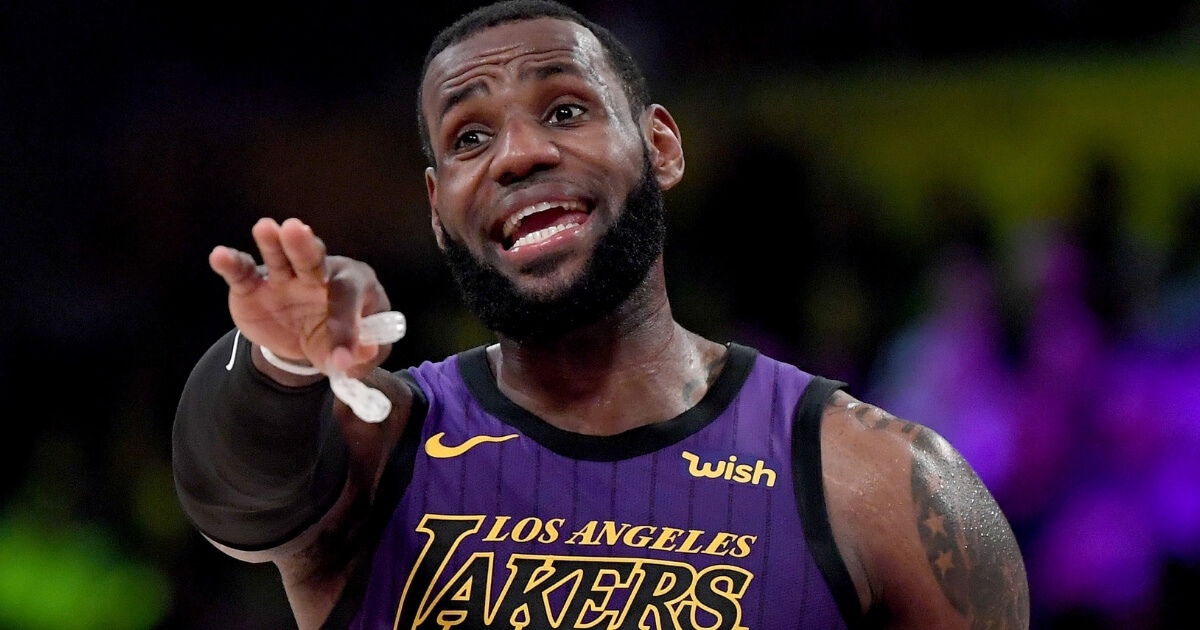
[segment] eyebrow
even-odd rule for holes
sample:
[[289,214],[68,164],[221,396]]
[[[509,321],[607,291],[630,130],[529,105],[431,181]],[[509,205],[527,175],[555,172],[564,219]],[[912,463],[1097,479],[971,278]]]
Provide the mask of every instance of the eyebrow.
[[443,104],[439,115],[439,119],[444,119],[447,113],[457,105],[479,94],[486,94],[490,91],[486,84],[481,82],[474,82],[449,94]]
[[579,77],[584,77],[583,72],[576,66],[572,64],[552,64],[548,65],[541,65],[529,68],[522,69],[518,74],[518,79],[522,81],[528,80],[531,77],[541,81],[556,75],[563,74]]
[[[532,78],[541,81],[557,75],[569,75],[579,77],[584,77],[584,72],[574,65],[552,64],[522,69],[518,74],[518,80],[526,81]],[[476,96],[489,94],[490,90],[484,82],[474,82],[450,93],[446,98],[440,110],[439,118],[444,119],[447,113],[456,106],[465,101]]]

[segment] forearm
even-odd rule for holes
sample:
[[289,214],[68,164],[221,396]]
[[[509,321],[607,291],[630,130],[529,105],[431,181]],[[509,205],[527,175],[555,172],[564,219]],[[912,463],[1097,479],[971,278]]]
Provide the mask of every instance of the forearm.
[[177,492],[184,509],[200,531],[223,547],[244,551],[257,551],[280,546],[317,522],[334,505],[344,489],[349,464],[345,440],[333,414],[333,397],[325,380],[302,387],[286,387],[263,375],[251,362],[251,343],[231,331],[207,352],[190,375],[178,406],[173,433],[173,462]]

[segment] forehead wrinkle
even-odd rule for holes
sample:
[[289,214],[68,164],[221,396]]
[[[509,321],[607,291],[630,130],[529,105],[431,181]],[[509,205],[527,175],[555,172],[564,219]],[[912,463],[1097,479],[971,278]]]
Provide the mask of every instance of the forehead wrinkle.
[[582,78],[590,78],[599,85],[606,85],[594,63],[588,63],[585,52],[576,47],[518,53],[506,61],[500,61],[473,66],[474,72],[469,70],[462,74],[442,83],[440,92],[447,93],[440,109],[439,118],[445,118],[446,114],[458,104],[475,97],[488,95],[491,91],[486,81],[486,77],[495,77],[502,73],[501,68],[510,73],[515,65],[518,82],[542,81],[561,74]]
[[[440,74],[446,77],[438,82],[439,88],[443,90],[455,88],[473,79],[481,72],[486,72],[489,67],[496,66],[502,66],[506,64],[505,57],[512,57],[511,53],[521,47],[521,42],[491,49],[474,55],[469,58],[461,60],[453,66],[441,69]],[[438,55],[439,58],[449,55],[456,51],[462,44],[461,43],[450,47]]]
[[[450,46],[436,56],[445,64],[453,64],[436,73],[446,78],[435,82],[443,93],[468,82],[481,73],[487,74],[490,66],[496,73],[502,68],[549,61],[556,57],[564,57],[579,68],[586,67],[592,79],[601,80],[596,66],[608,61],[603,47],[592,32],[572,21],[555,18],[540,18],[532,21],[498,25]],[[510,29],[517,25],[541,22],[565,26],[569,30],[550,34],[547,39],[538,41],[536,36],[530,41],[524,39],[513,42],[500,41],[475,52],[456,63],[452,61],[456,54],[470,49],[471,44],[495,29]]]
[[[505,73],[515,73],[518,81],[524,82],[530,79],[545,80],[557,74],[565,74],[593,81],[599,88],[599,97],[605,108],[614,113],[618,109],[617,98],[603,72],[604,67],[614,73],[603,46],[592,32],[572,22],[565,21],[572,30],[566,33],[560,32],[551,36],[551,40],[534,43],[527,41],[494,44],[457,62],[452,61],[475,36],[449,47],[440,53],[442,68],[426,73],[430,86],[437,86],[435,92],[441,94],[433,102],[434,110],[440,110],[440,121],[456,106],[477,96],[491,94],[490,83],[500,81]],[[439,65],[435,57],[434,66]]]
[[[582,78],[589,78],[599,85],[607,85],[600,73],[600,65],[607,65],[607,56],[599,42],[591,32],[585,29],[572,32],[569,45],[527,54],[525,59],[514,58],[512,62],[524,65],[533,65],[533,68],[522,68],[519,72],[519,78],[526,79],[532,73],[536,79],[545,79],[555,74],[563,73]],[[559,63],[553,63],[557,57],[562,59]]]
[[[438,118],[443,118],[454,106],[473,97],[490,93],[486,78],[498,78],[503,73],[512,72],[512,67],[540,63],[544,60],[566,55],[574,61],[573,46],[546,50],[512,53],[523,46],[515,44],[488,51],[466,60],[443,72],[450,77],[440,82],[438,91],[444,95]],[[519,81],[529,80],[531,71],[540,80],[556,73],[554,65],[518,69],[517,76]],[[581,72],[571,64],[557,64],[558,69],[580,77]]]
[[[541,64],[548,64],[557,58],[569,60],[568,65],[585,66],[591,65],[579,54],[574,46],[549,49],[520,51],[510,55],[517,46],[512,46],[500,51],[484,53],[465,60],[441,73],[449,77],[439,82],[439,88],[443,91],[455,88],[481,76],[498,76],[505,72],[511,72],[513,67]],[[518,77],[524,79],[528,70],[521,68],[518,72]]]

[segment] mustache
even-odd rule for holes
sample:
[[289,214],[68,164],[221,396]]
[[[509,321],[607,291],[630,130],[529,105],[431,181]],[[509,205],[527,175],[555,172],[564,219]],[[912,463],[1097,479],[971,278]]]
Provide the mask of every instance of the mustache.
[[[550,294],[532,295],[524,292],[510,279],[472,253],[464,242],[453,238],[442,229],[444,257],[466,306],[489,329],[520,342],[554,338],[568,331],[600,320],[629,298],[642,283],[662,252],[665,241],[665,213],[662,193],[645,150],[642,175],[628,195],[621,212],[600,239],[582,273],[571,283]],[[548,260],[538,264],[554,265],[554,261]]]

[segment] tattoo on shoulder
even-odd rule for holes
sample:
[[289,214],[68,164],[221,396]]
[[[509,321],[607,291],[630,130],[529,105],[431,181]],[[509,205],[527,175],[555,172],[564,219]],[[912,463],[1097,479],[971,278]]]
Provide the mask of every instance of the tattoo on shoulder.
[[1029,621],[1029,599],[1025,570],[1020,551],[1007,521],[989,492],[964,459],[932,431],[917,429],[912,445],[914,454],[911,481],[916,523],[931,571],[942,591],[956,610],[971,619],[973,630],[1025,630]]
[[685,383],[682,393],[682,398],[685,403],[692,405],[697,404],[720,373],[727,359],[728,352],[723,352],[704,366],[704,379],[693,379]]
[[848,412],[864,427],[870,429],[895,431],[911,437],[915,436],[921,429],[920,425],[899,418],[878,407],[857,400],[843,392],[838,392],[831,402],[834,409],[843,409]]

